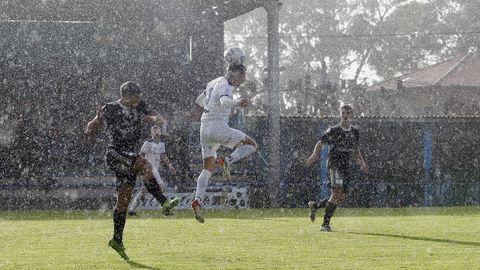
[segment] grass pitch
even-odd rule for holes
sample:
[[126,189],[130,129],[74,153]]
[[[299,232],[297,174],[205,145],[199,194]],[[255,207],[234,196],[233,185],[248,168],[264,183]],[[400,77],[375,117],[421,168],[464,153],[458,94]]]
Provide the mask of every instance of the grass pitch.
[[107,244],[113,229],[110,211],[38,211],[0,212],[0,269],[480,269],[480,207],[454,207],[448,208],[348,209],[338,209],[331,223],[334,232],[328,233],[319,231],[323,211],[319,210],[317,222],[311,223],[308,217],[308,209],[288,209],[214,210],[206,212],[206,224],[198,224],[188,210],[179,211],[175,217],[165,218],[157,211],[141,211],[139,217],[127,218],[124,241],[130,261],[123,261]]

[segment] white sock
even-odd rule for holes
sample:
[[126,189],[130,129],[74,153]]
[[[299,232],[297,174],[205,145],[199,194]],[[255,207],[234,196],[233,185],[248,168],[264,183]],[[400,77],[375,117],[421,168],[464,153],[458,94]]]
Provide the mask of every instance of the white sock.
[[143,189],[140,189],[136,194],[133,201],[130,205],[130,211],[134,213],[139,206],[142,201],[142,197],[144,194]]
[[237,147],[235,151],[226,159],[228,164],[229,165],[230,165],[250,155],[256,151],[256,148],[252,145],[242,145],[238,147]]
[[206,189],[210,178],[212,174],[211,172],[205,169],[203,169],[197,180],[197,186],[195,195],[195,199],[199,200],[201,202],[205,195]]

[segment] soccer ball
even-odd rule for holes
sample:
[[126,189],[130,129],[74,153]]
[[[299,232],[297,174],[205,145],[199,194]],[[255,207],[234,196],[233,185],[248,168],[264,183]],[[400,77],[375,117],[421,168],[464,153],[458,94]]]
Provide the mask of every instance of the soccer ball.
[[229,66],[233,64],[244,64],[245,58],[245,53],[241,48],[237,47],[229,47],[224,53],[224,59],[227,66]]

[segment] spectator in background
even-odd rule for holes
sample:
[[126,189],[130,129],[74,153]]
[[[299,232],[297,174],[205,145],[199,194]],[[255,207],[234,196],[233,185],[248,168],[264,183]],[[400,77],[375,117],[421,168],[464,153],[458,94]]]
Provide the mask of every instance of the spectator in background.
[[[151,137],[149,140],[145,141],[140,151],[140,155],[144,157],[149,161],[153,168],[153,173],[162,193],[166,193],[166,188],[167,186],[160,175],[160,164],[161,162],[171,170],[172,174],[175,174],[175,170],[166,153],[165,143],[161,140],[162,128],[154,124],[151,129]],[[128,213],[130,215],[136,215],[136,210],[140,204],[144,199],[146,194],[148,191],[146,187],[142,186],[141,190],[138,190],[135,196],[133,201],[130,206]],[[163,131],[164,134],[167,131]]]

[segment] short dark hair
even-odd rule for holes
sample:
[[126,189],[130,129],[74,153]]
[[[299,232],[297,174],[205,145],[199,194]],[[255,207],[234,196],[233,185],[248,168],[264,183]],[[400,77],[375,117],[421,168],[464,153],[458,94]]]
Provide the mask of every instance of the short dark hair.
[[128,82],[123,83],[120,88],[120,93],[122,97],[127,96],[136,96],[140,95],[141,91],[140,86],[136,83],[132,81],[128,81]]
[[340,109],[340,110],[344,110],[351,111],[353,110],[352,106],[348,104],[343,105]]
[[233,64],[232,64],[228,67],[228,71],[235,72],[239,72],[244,73],[246,72],[246,68],[243,64],[239,64],[235,63]]

